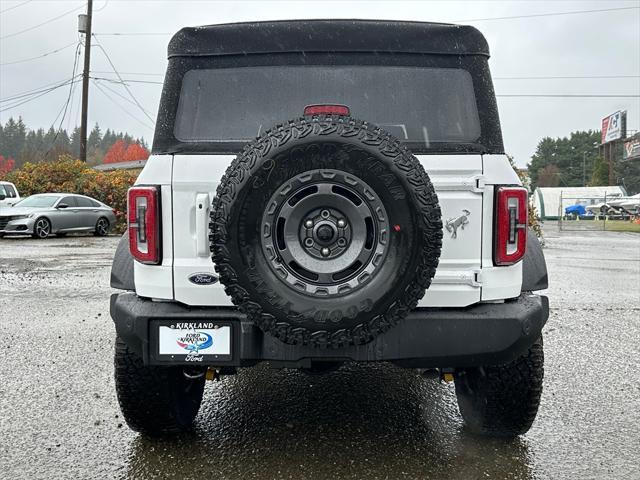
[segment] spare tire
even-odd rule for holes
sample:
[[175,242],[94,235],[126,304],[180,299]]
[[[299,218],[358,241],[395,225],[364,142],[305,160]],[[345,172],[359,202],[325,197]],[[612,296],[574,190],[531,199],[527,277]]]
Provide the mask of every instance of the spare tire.
[[430,285],[439,261],[442,237],[441,213],[433,186],[419,161],[394,137],[380,128],[350,117],[331,115],[315,115],[297,119],[271,129],[249,144],[228,168],[220,183],[211,208],[210,237],[213,262],[227,293],[243,313],[263,331],[289,344],[336,348],[351,344],[364,344],[396,324],[412,310]]

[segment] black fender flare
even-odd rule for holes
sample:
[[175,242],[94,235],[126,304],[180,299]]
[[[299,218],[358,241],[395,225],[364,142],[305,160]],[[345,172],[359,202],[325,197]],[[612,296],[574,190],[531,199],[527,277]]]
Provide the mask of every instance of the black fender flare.
[[129,245],[128,233],[126,230],[118,243],[112,264],[110,284],[112,288],[130,291],[135,291],[134,274],[134,259],[130,252]]
[[546,263],[542,247],[535,233],[530,229],[527,230],[527,248],[523,259],[522,278],[522,283],[521,292],[527,292],[541,290],[548,288],[548,277]]

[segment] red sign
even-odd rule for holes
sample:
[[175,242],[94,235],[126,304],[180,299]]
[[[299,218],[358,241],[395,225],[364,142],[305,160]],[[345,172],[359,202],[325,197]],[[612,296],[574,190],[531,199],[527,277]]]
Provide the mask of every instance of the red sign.
[[633,159],[640,158],[640,136],[632,138],[624,143],[624,147],[623,160],[629,160]]
[[622,138],[625,136],[624,127],[626,112],[618,111],[602,119],[602,137],[601,142],[602,144]]

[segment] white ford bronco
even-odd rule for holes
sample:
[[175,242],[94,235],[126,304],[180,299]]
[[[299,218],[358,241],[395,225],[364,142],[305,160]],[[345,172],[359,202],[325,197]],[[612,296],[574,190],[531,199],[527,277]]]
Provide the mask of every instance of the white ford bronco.
[[504,153],[496,101],[488,66],[489,50],[484,38],[474,27],[432,23],[342,20],[316,20],[228,24],[181,29],[168,44],[169,61],[156,126],[152,155],[128,196],[128,229],[116,252],[112,272],[111,314],[116,326],[115,376],[118,399],[128,426],[150,435],[182,431],[191,427],[202,400],[205,380],[266,362],[275,368],[296,368],[311,373],[329,372],[345,362],[388,362],[454,382],[461,414],[470,430],[488,435],[513,436],[528,431],[536,415],[542,390],[543,358],[541,331],[548,317],[548,298],[531,293],[547,287],[546,265],[539,244],[527,228],[527,194]]

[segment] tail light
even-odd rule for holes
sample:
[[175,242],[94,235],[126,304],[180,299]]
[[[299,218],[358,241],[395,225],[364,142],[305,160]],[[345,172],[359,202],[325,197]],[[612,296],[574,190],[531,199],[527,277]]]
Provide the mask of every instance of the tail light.
[[512,265],[522,259],[526,249],[528,209],[528,198],[527,189],[520,187],[497,187],[495,210],[495,225],[494,234],[495,240],[493,256],[495,265],[501,266]]
[[160,215],[159,188],[154,186],[141,186],[128,189],[128,227],[130,252],[135,259],[144,264],[159,264],[161,260],[160,249]]
[[309,105],[305,107],[304,111],[304,115],[307,116],[323,114],[334,114],[344,116],[348,116],[350,113],[350,108],[344,105],[332,104],[318,104],[316,105]]

